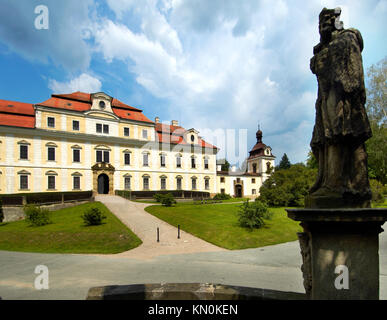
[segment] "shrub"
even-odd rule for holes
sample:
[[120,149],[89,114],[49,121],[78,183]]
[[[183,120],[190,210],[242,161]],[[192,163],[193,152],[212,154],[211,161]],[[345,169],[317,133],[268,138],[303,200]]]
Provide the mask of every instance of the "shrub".
[[163,197],[164,197],[164,195],[157,193],[153,195],[153,197],[156,201],[157,202],[161,202]]
[[171,193],[167,193],[169,194],[161,195],[161,201],[162,205],[167,206],[165,207],[169,207],[173,205],[174,204],[176,204],[176,200],[174,199],[172,194]]
[[226,200],[231,199],[231,196],[229,194],[223,193],[217,193],[213,198],[213,200]]
[[370,181],[370,185],[372,192],[372,201],[376,203],[383,203],[384,201],[384,194],[383,196],[384,187],[382,184],[375,179],[371,179]]
[[0,223],[2,223],[4,219],[3,209],[2,205],[2,201],[0,198]]
[[250,204],[248,199],[239,207],[238,216],[238,220],[241,226],[251,229],[256,228],[260,228],[265,225],[264,219],[271,219],[272,213],[268,211],[268,208],[266,204],[258,200],[251,203]]
[[25,205],[23,209],[24,213],[26,217],[26,221],[30,223],[30,225],[35,226],[41,226],[46,225],[52,223],[52,222],[50,218],[50,213],[48,209],[43,209],[35,205],[29,204],[31,205]]
[[88,208],[90,209],[86,210],[82,216],[83,221],[84,219],[85,224],[89,226],[94,225],[100,225],[102,224],[102,220],[106,219],[106,216],[104,216],[99,208]]

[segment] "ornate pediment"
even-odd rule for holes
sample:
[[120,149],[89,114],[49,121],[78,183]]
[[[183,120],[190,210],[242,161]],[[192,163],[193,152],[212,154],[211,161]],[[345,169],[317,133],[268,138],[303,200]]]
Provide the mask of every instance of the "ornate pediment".
[[115,171],[115,167],[113,166],[109,163],[96,163],[91,167],[92,171]]

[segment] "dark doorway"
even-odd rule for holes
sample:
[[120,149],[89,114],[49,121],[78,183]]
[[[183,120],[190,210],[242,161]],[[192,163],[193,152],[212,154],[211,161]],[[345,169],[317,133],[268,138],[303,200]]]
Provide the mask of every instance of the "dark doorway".
[[106,174],[102,174],[98,176],[98,193],[101,194],[108,194],[109,192],[109,178]]
[[235,196],[239,198],[243,197],[242,188],[242,186],[240,185],[236,185],[235,188]]

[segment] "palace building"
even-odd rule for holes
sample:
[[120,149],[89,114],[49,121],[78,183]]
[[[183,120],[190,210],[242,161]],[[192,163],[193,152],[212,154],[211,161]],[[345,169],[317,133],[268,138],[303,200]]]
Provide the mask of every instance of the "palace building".
[[271,149],[262,143],[262,132],[260,132],[260,139],[249,154],[247,172],[242,175],[233,175],[233,172],[224,172],[217,170],[216,161],[217,147],[203,140],[196,129],[183,129],[175,119],[169,124],[161,123],[157,117],[152,121],[145,116],[140,109],[128,105],[102,92],[90,94],[81,92],[68,94],[52,94],[51,98],[41,103],[35,104],[0,100],[0,194],[9,194],[31,192],[70,191],[86,191],[91,190],[96,193],[113,194],[117,190],[145,191],[174,190],[204,191],[213,195],[219,192],[225,192],[235,196],[256,197],[259,193],[259,188],[268,175],[268,166],[274,167],[274,157],[271,153]]
[[249,157],[246,159],[247,167],[244,173],[236,170],[235,166],[231,167],[231,170],[225,171],[221,171],[221,166],[217,165],[217,177],[218,181],[217,186],[217,193],[224,193],[229,194],[235,197],[240,197],[255,198],[259,196],[259,190],[263,183],[270,175],[273,172],[275,164],[275,157],[272,153],[271,147],[266,145],[262,142],[262,131],[259,129],[256,134],[257,142],[249,153]]

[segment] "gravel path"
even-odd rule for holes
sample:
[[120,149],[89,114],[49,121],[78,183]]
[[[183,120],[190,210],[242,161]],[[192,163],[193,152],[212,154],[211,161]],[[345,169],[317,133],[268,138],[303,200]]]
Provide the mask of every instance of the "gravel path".
[[[227,250],[214,245],[196,237],[184,231],[180,230],[180,239],[177,238],[178,232],[177,228],[161,220],[146,212],[144,208],[153,204],[142,203],[130,201],[118,196],[106,195],[97,195],[95,200],[101,202],[138,236],[144,242],[139,247],[119,254],[113,255],[113,257],[128,257],[138,259],[151,259],[157,256],[164,255],[204,252],[227,251]],[[160,242],[157,242],[157,228],[159,228]]]

